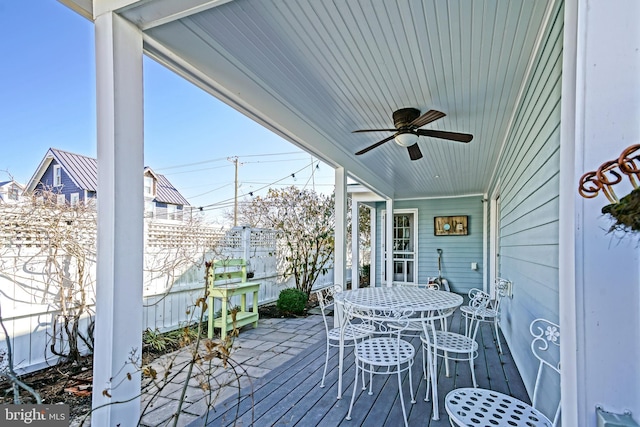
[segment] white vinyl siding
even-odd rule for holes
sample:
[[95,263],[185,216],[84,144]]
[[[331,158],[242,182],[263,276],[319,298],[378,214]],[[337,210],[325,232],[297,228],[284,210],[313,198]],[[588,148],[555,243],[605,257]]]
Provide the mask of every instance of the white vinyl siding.
[[[513,282],[513,298],[503,300],[502,329],[528,390],[532,392],[535,379],[535,363],[530,348],[529,324],[535,317],[544,317],[558,324],[559,318],[559,180],[560,116],[563,28],[563,11],[560,5],[556,10],[546,37],[542,41],[542,49],[532,69],[532,73],[514,117],[513,123],[508,135],[491,193],[500,181],[500,203],[498,239],[499,267],[498,275]],[[551,402],[558,398],[552,387],[544,388],[548,391],[543,398]]]

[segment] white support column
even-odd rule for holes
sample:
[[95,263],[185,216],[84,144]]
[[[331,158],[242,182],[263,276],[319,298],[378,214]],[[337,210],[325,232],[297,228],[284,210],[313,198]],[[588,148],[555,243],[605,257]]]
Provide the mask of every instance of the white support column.
[[[629,413],[636,422],[640,422],[640,298],[639,250],[636,237],[606,233],[612,221],[600,211],[609,202],[602,193],[591,199],[583,199],[576,191],[582,174],[596,169],[606,161],[616,159],[625,148],[640,141],[640,129],[637,118],[640,114],[640,28],[636,23],[640,12],[640,3],[633,0],[605,2],[570,0],[565,2],[560,143],[559,252],[559,287],[560,325],[562,333],[561,366],[562,426],[596,427],[596,406],[617,414]],[[626,195],[633,187],[625,177],[615,188],[618,198]],[[615,120],[602,120],[605,116]]]
[[371,207],[370,220],[370,246],[371,250],[370,257],[370,287],[375,287],[376,281],[377,267],[377,253],[381,251],[378,250],[376,236],[377,224],[376,217],[377,213],[377,209]]
[[352,274],[352,289],[355,289],[359,287],[359,267],[360,263],[359,254],[360,245],[359,232],[359,204],[356,198],[352,198],[351,212],[352,244],[351,256]]
[[97,106],[98,211],[97,278],[95,341],[93,369],[93,408],[109,405],[93,412],[91,423],[94,427],[128,426],[136,424],[140,414],[141,377],[130,361],[141,356],[143,272],[143,108],[142,35],[137,28],[113,13],[107,12],[95,18]]
[[393,199],[386,199],[386,222],[384,226],[386,227],[386,239],[385,244],[387,255],[386,266],[387,278],[386,282],[386,286],[392,286],[394,273],[393,266],[393,240],[393,217],[394,219],[393,210]]
[[347,207],[346,172],[344,168],[339,167],[335,169],[335,241],[334,264],[334,283],[341,285],[346,289],[346,229]]

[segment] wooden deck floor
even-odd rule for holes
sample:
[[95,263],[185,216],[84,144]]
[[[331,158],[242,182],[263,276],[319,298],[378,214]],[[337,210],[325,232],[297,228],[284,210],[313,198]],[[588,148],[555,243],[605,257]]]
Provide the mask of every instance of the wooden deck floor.
[[[337,401],[337,349],[332,349],[328,375],[324,389],[319,387],[324,363],[325,342],[323,341],[302,352],[288,363],[275,369],[253,385],[253,390],[243,390],[240,396],[220,404],[204,418],[191,425],[222,426],[321,426],[325,427],[338,426],[352,427],[367,426],[383,426],[394,427],[402,425],[402,414],[397,392],[398,388],[396,375],[374,375],[374,394],[369,395],[358,387],[351,421],[345,420],[352,394],[354,374],[353,356],[350,352],[345,355],[345,366],[343,398]],[[447,379],[442,361],[439,365],[439,396],[440,420],[432,421],[432,403],[424,401],[426,383],[422,378],[422,354],[418,349],[412,376],[414,388],[417,392],[415,405],[410,403],[407,376],[402,383],[409,418],[409,426],[450,426],[443,402],[444,397],[448,391],[454,388],[471,386],[471,377],[468,362],[450,362],[451,374]],[[521,400],[530,402],[506,343],[502,340],[504,354],[499,354],[491,332],[491,324],[483,324],[478,334],[480,353],[475,362],[475,370],[479,386],[492,389],[512,395]],[[451,321],[450,331],[463,331],[464,325],[457,311]],[[419,350],[419,340],[414,343]]]

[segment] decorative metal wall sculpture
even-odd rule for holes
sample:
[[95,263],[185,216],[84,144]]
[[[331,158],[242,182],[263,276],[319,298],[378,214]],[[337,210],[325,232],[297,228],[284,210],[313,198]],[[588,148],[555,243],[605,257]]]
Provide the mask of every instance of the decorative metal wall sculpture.
[[[609,231],[640,231],[640,190],[638,182],[640,178],[640,143],[626,148],[616,160],[611,160],[604,163],[595,171],[587,172],[581,177],[578,189],[579,194],[585,198],[595,198],[601,190],[611,203],[602,208],[602,213],[611,215],[616,221],[611,227]],[[613,186],[623,181],[624,176],[628,177],[633,187],[632,191],[627,195],[619,199],[614,190]]]

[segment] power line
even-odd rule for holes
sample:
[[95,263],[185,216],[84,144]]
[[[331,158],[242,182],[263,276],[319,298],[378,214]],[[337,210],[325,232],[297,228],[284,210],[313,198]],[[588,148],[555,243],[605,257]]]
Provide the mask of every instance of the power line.
[[[284,177],[255,190],[252,190],[251,193],[255,193],[278,183],[287,179],[293,175],[302,171],[309,166],[304,166],[304,167],[296,171],[291,174],[289,174]],[[226,199],[219,202],[213,203],[206,205],[201,206],[198,208],[202,211],[216,209],[215,206],[229,202],[234,202],[236,198],[237,197]],[[249,194],[243,194],[240,196],[246,196]],[[319,161],[316,162],[319,163]]]
[[[177,165],[169,166],[158,168],[153,170],[159,171],[187,167],[194,166],[202,164],[209,163],[226,160],[229,157],[224,157],[222,158],[210,159],[192,163]],[[282,153],[272,153],[249,155],[241,156],[243,157],[260,157],[273,156],[295,154],[300,154],[300,152],[286,152]]]

